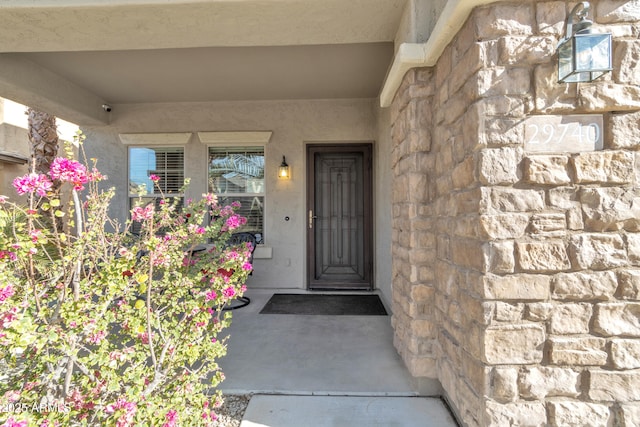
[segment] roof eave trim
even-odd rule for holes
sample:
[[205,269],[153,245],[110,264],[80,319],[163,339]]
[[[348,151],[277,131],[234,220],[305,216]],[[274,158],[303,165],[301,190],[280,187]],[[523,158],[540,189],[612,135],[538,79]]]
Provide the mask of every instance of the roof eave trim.
[[407,71],[414,68],[434,66],[446,47],[462,27],[473,9],[478,6],[493,3],[500,0],[449,0],[442,12],[429,38],[426,43],[404,43],[399,46],[382,88],[380,95],[380,107],[385,108],[390,106],[400,85]]

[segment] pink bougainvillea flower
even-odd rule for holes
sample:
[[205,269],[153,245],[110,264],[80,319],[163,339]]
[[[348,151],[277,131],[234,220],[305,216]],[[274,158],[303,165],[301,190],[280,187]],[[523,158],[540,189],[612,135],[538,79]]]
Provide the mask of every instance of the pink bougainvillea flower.
[[16,261],[17,259],[17,254],[16,256],[15,252],[9,251],[0,251],[0,260],[7,258],[11,261]]
[[113,414],[120,410],[125,410],[119,417],[116,423],[116,427],[125,427],[129,426],[133,424],[135,414],[137,410],[137,406],[135,402],[130,402],[120,397],[114,404],[107,405],[105,412],[109,414]]
[[149,220],[153,218],[154,210],[154,205],[150,204],[143,208],[139,206],[133,208],[131,212],[131,216],[133,221],[140,221]]
[[88,337],[89,342],[93,343],[94,344],[100,344],[100,343],[106,336],[106,332],[104,331],[98,331],[98,332],[90,334]]
[[228,298],[232,298],[236,293],[235,289],[233,287],[229,286],[223,290],[223,295]]
[[20,421],[16,420],[12,417],[9,417],[0,427],[28,427],[28,424],[26,420]]
[[165,418],[167,421],[161,426],[164,427],[175,427],[177,422],[177,411],[173,409],[169,410],[167,414],[166,413]]
[[205,300],[207,301],[211,301],[216,299],[217,297],[217,295],[215,291],[211,290],[205,294]]
[[160,181],[160,177],[158,175],[152,174],[148,177],[154,182],[156,182]]
[[37,243],[39,239],[42,235],[42,230],[36,229],[33,230],[28,233],[33,243]]
[[7,299],[14,295],[15,292],[12,285],[8,283],[8,285],[2,288],[0,288],[0,302],[4,302]]
[[22,195],[35,192],[38,196],[45,197],[53,184],[46,175],[42,174],[29,173],[29,174],[13,179],[13,185],[19,195]]
[[244,262],[242,266],[243,270],[247,271],[251,271],[252,269],[253,268],[251,263],[249,262]]
[[237,215],[234,214],[228,218],[227,219],[226,224],[229,228],[231,230],[238,228],[246,224],[247,220],[245,217]]
[[75,190],[80,191],[85,187],[82,185],[89,181],[89,176],[86,168],[84,165],[77,161],[61,157],[57,157],[52,161],[50,169],[50,175],[52,179],[72,183]]

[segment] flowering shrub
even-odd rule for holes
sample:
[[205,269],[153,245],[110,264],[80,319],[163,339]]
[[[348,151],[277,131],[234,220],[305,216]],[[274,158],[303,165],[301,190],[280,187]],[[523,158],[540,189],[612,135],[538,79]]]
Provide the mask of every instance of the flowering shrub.
[[[231,314],[222,308],[243,293],[245,280],[251,270],[249,246],[229,247],[226,243],[232,232],[246,220],[235,213],[238,205],[218,206],[216,196],[206,195],[201,202],[187,202],[181,210],[169,199],[161,199],[155,204],[133,207],[129,222],[120,225],[107,214],[114,190],[100,190],[97,183],[106,178],[75,160],[60,158],[52,163],[49,175],[28,174],[13,181],[18,193],[28,195],[28,207],[23,208],[0,196],[0,225],[5,230],[0,236],[0,410],[0,425],[35,426],[190,426],[211,425],[216,418],[215,410],[221,403],[221,395],[214,389],[224,377],[215,361],[226,353],[226,344],[219,334],[230,322]],[[129,231],[134,220],[140,223],[140,234],[134,237]],[[191,249],[208,241],[207,250],[195,253]],[[55,187],[72,194],[68,203]]]

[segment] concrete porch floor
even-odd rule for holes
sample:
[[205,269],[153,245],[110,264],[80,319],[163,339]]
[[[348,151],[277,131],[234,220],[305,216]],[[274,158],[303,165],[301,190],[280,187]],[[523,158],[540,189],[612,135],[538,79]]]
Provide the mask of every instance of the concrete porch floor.
[[[267,315],[258,313],[276,290],[250,289],[245,295],[252,299],[250,305],[234,310],[227,355],[219,363],[227,379],[220,386],[224,394],[253,394],[241,427],[336,426],[456,426],[455,422],[440,398],[441,390],[437,382],[416,384],[394,348],[390,316],[337,316]],[[289,289],[280,292],[293,292]]]

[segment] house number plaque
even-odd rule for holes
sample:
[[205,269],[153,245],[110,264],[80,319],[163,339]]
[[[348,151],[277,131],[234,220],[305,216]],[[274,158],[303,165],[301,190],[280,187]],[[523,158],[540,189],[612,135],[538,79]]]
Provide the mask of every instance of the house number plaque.
[[542,115],[540,116],[531,116],[524,121],[525,150],[529,152],[570,152],[574,153],[581,152],[603,150],[603,115]]

